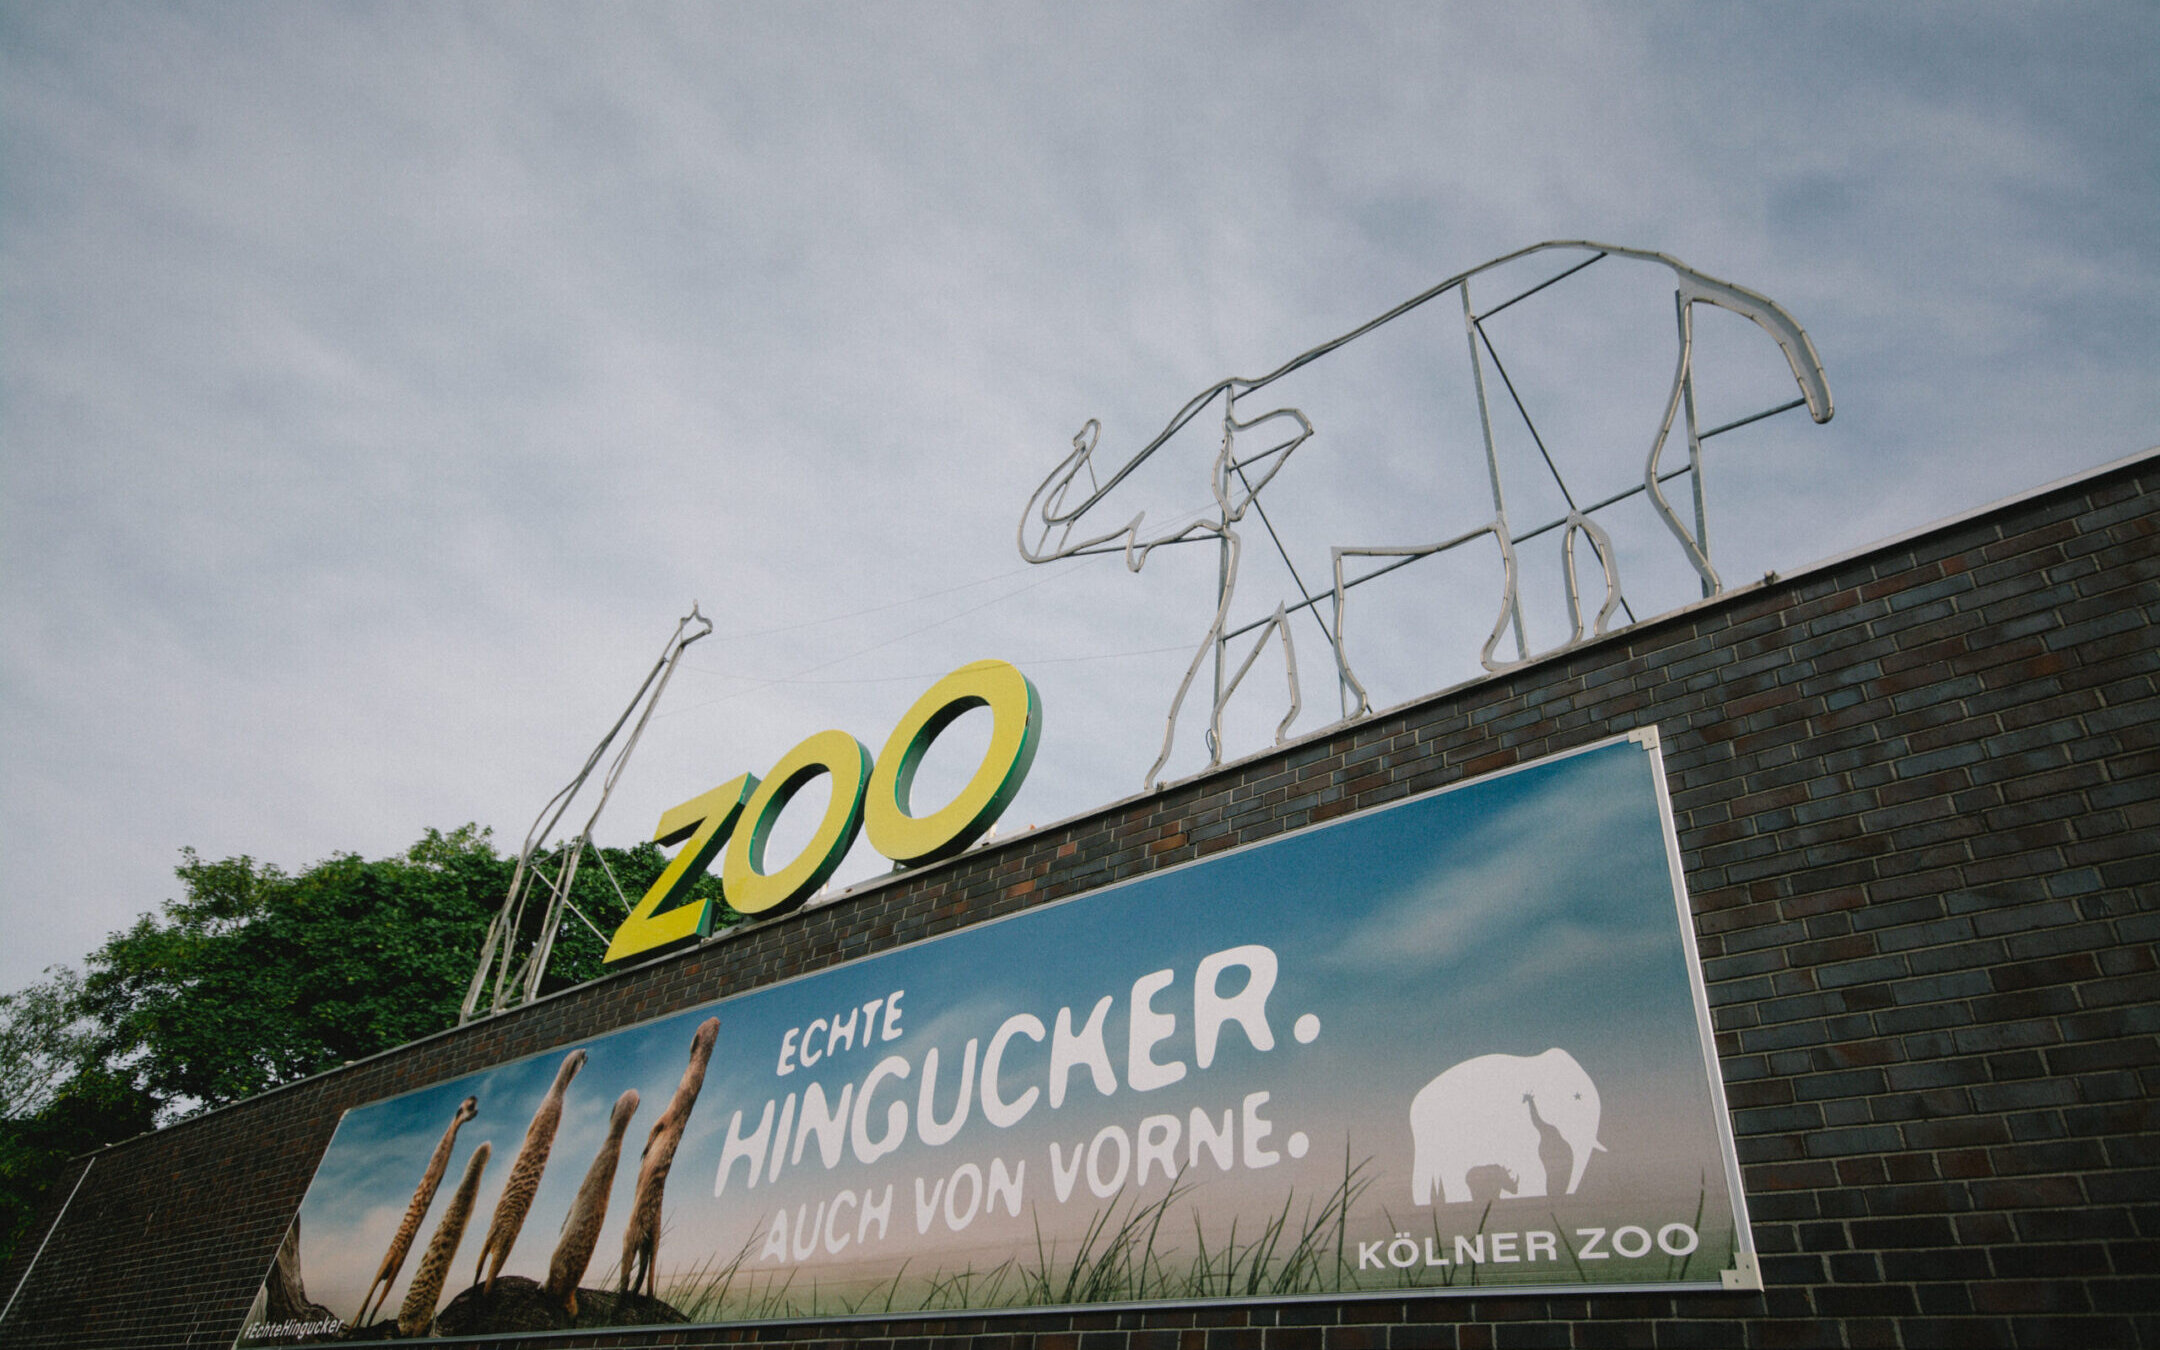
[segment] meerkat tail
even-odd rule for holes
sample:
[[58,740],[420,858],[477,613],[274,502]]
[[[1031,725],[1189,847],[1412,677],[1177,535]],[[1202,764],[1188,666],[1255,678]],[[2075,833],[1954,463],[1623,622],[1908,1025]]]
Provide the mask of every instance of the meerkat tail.
[[562,1060],[550,1089],[534,1113],[524,1140],[503,1187],[476,1266],[474,1283],[479,1284],[485,1271],[485,1289],[489,1294],[509,1257],[535,1197],[560,1124],[566,1088],[588,1058],[585,1050],[574,1050]]
[[623,1292],[636,1287],[632,1280],[633,1255],[642,1262],[637,1280],[657,1299],[657,1254],[663,1215],[664,1189],[673,1158],[701,1090],[720,1024],[716,1016],[703,1021],[694,1034],[687,1067],[672,1099],[653,1126],[643,1151],[632,1211],[624,1233]]
[[618,1293],[627,1294],[642,1287],[657,1256],[656,1230],[659,1222],[659,1195],[655,1188],[652,1167],[656,1151],[662,1147],[669,1128],[668,1115],[664,1114],[651,1128],[642,1156],[638,1179],[623,1234]]
[[641,1172],[639,1189],[633,1197],[631,1209],[624,1228],[621,1263],[619,1267],[618,1294],[627,1294],[642,1284],[644,1267],[649,1265],[651,1254],[649,1247],[649,1226],[646,1220],[646,1186]]
[[445,1279],[472,1212],[482,1176],[491,1152],[491,1143],[482,1142],[468,1161],[462,1178],[432,1238],[399,1313],[398,1326],[400,1336],[417,1336],[431,1326]]
[[362,1303],[355,1326],[365,1326],[370,1315],[369,1304],[373,1299],[376,1314],[386,1302],[445,1171],[461,1125],[477,1116],[477,1098],[468,1096],[457,1108],[447,1129],[433,1152],[398,1228]]
[[567,1314],[574,1319],[577,1313],[576,1292],[603,1227],[625,1131],[641,1100],[634,1088],[623,1093],[612,1110],[609,1131],[595,1157],[564,1220],[558,1244],[551,1258],[545,1292],[562,1302]]

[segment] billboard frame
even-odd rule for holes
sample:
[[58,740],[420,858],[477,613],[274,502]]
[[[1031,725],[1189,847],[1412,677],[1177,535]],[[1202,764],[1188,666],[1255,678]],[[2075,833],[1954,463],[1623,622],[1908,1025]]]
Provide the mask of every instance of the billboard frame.
[[[465,1078],[553,1057],[582,1046],[855,966],[1094,898],[1141,881],[1154,880],[1299,836],[1309,836],[1629,742],[1647,756],[1699,1055],[1734,1224],[1732,1265],[1701,1281],[1586,1282],[1514,1285],[1470,1284],[1292,1293],[1209,1296],[862,1312],[825,1312],[666,1324],[676,1330],[746,1326],[884,1322],[1098,1311],[1132,1312],[1426,1298],[1523,1298],[1642,1293],[1679,1294],[1745,1291],[1763,1289],[1708,998],[1658,729],[1654,723],[1354,811],[1329,820],[1284,830],[1210,854],[1127,876],[1045,902],[638,1020],[344,1109],[316,1168],[318,1172],[350,1116]],[[637,1334],[639,1324],[618,1325],[433,1337],[447,1342],[478,1338],[507,1341],[570,1334]],[[245,1322],[234,1347],[276,1343],[247,1339]],[[336,1344],[387,1345],[404,1342],[385,1340],[343,1340]]]

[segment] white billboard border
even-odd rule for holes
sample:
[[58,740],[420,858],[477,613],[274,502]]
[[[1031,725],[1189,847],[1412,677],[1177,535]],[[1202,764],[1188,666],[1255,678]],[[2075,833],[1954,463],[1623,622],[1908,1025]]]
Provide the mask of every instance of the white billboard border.
[[[523,1340],[585,1334],[598,1335],[748,1326],[890,1322],[1105,1311],[1128,1312],[1428,1298],[1530,1298],[1605,1295],[1758,1292],[1764,1289],[1742,1180],[1664,763],[1658,725],[1652,723],[1552,753],[1195,858],[1112,881],[1087,890],[728,994],[724,997],[636,1021],[346,1108],[315,1166],[318,1171],[349,1116],[468,1076],[563,1053],[598,1041],[835,971],[1088,899],[1140,880],[1162,877],[1299,835],[1321,831],[1627,742],[1648,754],[1702,1059],[1734,1223],[1734,1266],[1720,1271],[1718,1282],[1566,1283],[1528,1285],[1460,1285],[1259,1296],[1176,1299],[797,1316],[729,1321],[561,1329],[428,1338],[421,1342],[394,1340],[320,1342],[356,1346]],[[247,1341],[245,1317],[232,1350],[279,1343]],[[247,1316],[261,1300],[275,1267],[275,1255]],[[307,1202],[305,1191],[293,1223]]]

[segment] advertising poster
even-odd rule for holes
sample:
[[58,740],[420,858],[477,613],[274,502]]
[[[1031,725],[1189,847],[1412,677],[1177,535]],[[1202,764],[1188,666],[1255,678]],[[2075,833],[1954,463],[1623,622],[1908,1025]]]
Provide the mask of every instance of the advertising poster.
[[1221,1300],[1755,1287],[1754,1260],[1654,732],[1643,731],[724,1000],[347,1112],[238,1344],[252,1346],[414,1334]]

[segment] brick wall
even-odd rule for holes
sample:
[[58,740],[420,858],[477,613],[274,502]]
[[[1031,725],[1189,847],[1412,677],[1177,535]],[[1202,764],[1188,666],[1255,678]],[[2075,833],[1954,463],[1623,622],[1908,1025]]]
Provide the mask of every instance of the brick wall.
[[8,1346],[230,1345],[342,1109],[484,1066],[1651,723],[1659,725],[1764,1278],[1764,1293],[1351,1301],[1147,1311],[1057,1313],[518,1338],[513,1346],[859,1343],[1142,1350],[1146,1347],[2160,1345],[2160,1021],[2154,942],[2160,931],[2160,636],[2160,454],[2150,454],[1939,528],[1726,596],[1556,659],[1467,686],[785,919],[75,1161],[22,1249],[0,1282],[10,1292],[51,1231],[0,1330]]

